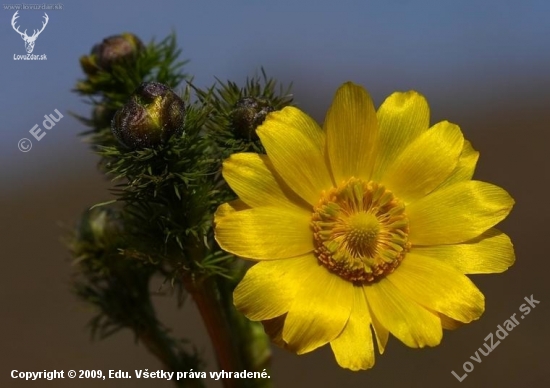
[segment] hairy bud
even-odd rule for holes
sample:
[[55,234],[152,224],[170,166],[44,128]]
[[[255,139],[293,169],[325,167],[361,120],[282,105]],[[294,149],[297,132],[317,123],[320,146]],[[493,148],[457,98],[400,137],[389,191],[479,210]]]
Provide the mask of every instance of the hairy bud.
[[106,71],[110,71],[113,65],[133,61],[144,48],[144,45],[138,37],[130,33],[122,33],[124,34],[107,37],[100,44],[96,44],[92,49],[90,55],[81,57],[80,61],[83,71],[88,75],[93,75],[100,69]]
[[141,84],[136,90],[127,104],[117,111],[111,123],[112,132],[119,142],[130,149],[141,149],[156,146],[167,142],[171,137],[182,133],[185,115],[185,105],[182,99],[178,96],[166,85],[154,82],[147,82]]
[[259,140],[255,130],[264,120],[268,113],[274,111],[274,108],[264,99],[253,97],[245,97],[240,100],[234,105],[231,116],[231,121],[235,137],[251,141]]

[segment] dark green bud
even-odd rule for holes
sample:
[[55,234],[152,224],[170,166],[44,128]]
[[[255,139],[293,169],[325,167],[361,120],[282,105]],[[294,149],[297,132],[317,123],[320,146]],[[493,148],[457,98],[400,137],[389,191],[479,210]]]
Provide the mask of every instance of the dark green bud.
[[256,133],[256,128],[263,123],[268,113],[274,111],[274,108],[264,99],[253,97],[245,97],[238,101],[234,106],[231,116],[231,122],[235,137],[251,141],[255,141],[259,139]]
[[122,223],[118,215],[114,210],[100,207],[89,210],[84,213],[80,221],[78,229],[78,240],[98,246],[103,246],[116,239],[123,231]]
[[173,136],[182,135],[185,115],[185,105],[182,99],[177,95],[166,85],[154,82],[147,82],[141,84],[136,90],[127,104],[116,112],[111,124],[112,132],[119,142],[130,149],[141,149],[155,146],[165,143]]
[[97,73],[99,69],[109,72],[114,64],[131,63],[144,48],[144,46],[140,39],[131,33],[122,33],[124,34],[107,37],[99,44],[97,44],[93,47],[90,55],[81,57],[80,61],[83,71],[88,75],[93,75]]

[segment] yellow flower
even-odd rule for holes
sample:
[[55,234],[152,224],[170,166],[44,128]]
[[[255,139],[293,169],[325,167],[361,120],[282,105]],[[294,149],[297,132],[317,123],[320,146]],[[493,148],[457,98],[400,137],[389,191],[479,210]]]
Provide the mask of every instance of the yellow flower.
[[313,119],[293,106],[271,113],[257,131],[268,155],[248,153],[234,154],[223,165],[223,176],[241,199],[221,206],[215,215],[216,238],[222,249],[259,262],[247,271],[234,293],[234,303],[249,319],[262,322],[275,342],[301,355],[329,343],[339,365],[353,370],[368,369],[374,365],[373,329],[379,351],[383,353],[390,332],[409,347],[435,346],[441,342],[443,328],[451,329],[479,318],[484,310],[484,296],[465,274],[502,272],[514,263],[513,248],[508,236],[492,227],[508,216],[514,201],[503,189],[488,183],[471,180],[478,156],[457,125],[444,121],[429,127],[429,109],[425,98],[414,91],[391,94],[376,112],[368,93],[361,87],[348,82],[338,89],[322,129]]

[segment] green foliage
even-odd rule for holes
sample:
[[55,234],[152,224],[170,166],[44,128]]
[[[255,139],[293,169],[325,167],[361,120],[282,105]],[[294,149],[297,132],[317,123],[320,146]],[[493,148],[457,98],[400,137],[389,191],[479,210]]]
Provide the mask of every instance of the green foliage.
[[240,152],[249,152],[266,153],[259,140],[250,141],[236,136],[237,131],[233,125],[232,116],[236,103],[246,97],[257,97],[265,101],[275,110],[279,110],[286,106],[291,105],[294,96],[290,93],[291,87],[285,88],[275,80],[267,76],[265,70],[261,68],[261,76],[257,75],[246,80],[244,87],[239,87],[236,83],[231,81],[223,82],[217,78],[217,84],[205,91],[195,88],[198,98],[212,109],[212,116],[206,127],[210,136],[214,139],[224,159],[233,153]]
[[139,340],[170,369],[184,371],[201,369],[200,358],[187,341],[173,339],[169,331],[158,321],[151,298],[150,285],[153,278],[159,276],[171,285],[181,302],[189,288],[198,293],[206,287],[225,322],[218,323],[233,329],[236,354],[243,359],[242,369],[260,367],[268,357],[265,334],[258,335],[258,324],[248,321],[233,308],[232,290],[245,273],[242,262],[221,250],[214,239],[213,222],[214,213],[220,204],[235,199],[235,195],[224,181],[221,172],[222,161],[234,152],[265,152],[258,139],[239,137],[231,117],[236,103],[246,97],[260,98],[276,111],[292,103],[292,95],[262,70],[261,75],[248,79],[242,88],[233,82],[220,82],[204,91],[190,84],[184,88],[181,98],[185,104],[185,117],[182,130],[165,142],[148,148],[130,149],[118,143],[113,135],[109,124],[115,112],[127,102],[134,91],[143,81],[160,82],[174,88],[187,77],[181,70],[186,61],[179,61],[174,34],[157,44],[153,42],[140,52],[132,66],[113,65],[109,71],[94,68],[85,79],[78,82],[75,91],[87,98],[92,107],[93,117],[78,117],[91,129],[86,133],[92,148],[100,158],[99,169],[114,181],[113,200],[96,206],[85,214],[69,245],[75,264],[74,290],[78,296],[95,307],[99,313],[90,323],[93,337],[104,338],[123,328],[131,329]]
[[[162,147],[139,150],[129,150],[120,146],[101,147],[98,153],[104,160],[104,168],[114,181],[122,181],[112,190],[119,202],[124,203],[125,212],[132,215],[134,224],[141,226],[132,232],[148,254],[160,260],[167,260],[176,268],[186,268],[190,270],[204,269],[203,260],[194,260],[188,246],[202,244],[206,253],[209,247],[215,246],[212,233],[212,214],[220,203],[218,186],[221,178],[219,171],[220,160],[213,152],[214,148],[211,140],[202,133],[205,124],[209,118],[209,109],[199,103],[189,104],[189,93],[185,92],[184,99],[188,105],[183,135],[172,139]],[[224,274],[228,270],[222,266],[209,266],[212,273]],[[212,252],[217,258],[222,257],[218,252]],[[230,196],[225,192],[224,198]]]
[[182,61],[178,59],[182,51],[177,48],[175,35],[173,33],[158,43],[151,41],[143,50],[139,52],[135,61],[130,67],[125,63],[113,65],[109,70],[98,68],[96,73],[77,83],[74,91],[81,95],[88,96],[100,96],[104,98],[110,108],[119,109],[133,91],[143,82],[150,82],[155,81],[173,88],[177,86],[188,76],[180,71],[188,61]]
[[127,63],[115,64],[108,71],[98,67],[95,73],[78,82],[73,91],[78,94],[87,97],[87,102],[94,107],[92,112],[96,112],[97,107],[101,107],[103,119],[98,119],[94,113],[91,118],[75,115],[79,120],[91,129],[83,134],[91,137],[90,141],[94,146],[105,145],[114,145],[116,142],[111,132],[110,123],[112,117],[117,110],[124,106],[135,89],[143,82],[160,82],[172,88],[177,87],[183,81],[190,77],[181,70],[188,61],[179,59],[181,52],[177,47],[175,34],[171,34],[158,43],[151,41],[137,56],[131,67]]
[[166,270],[161,262],[154,262],[144,257],[126,254],[128,250],[132,251],[135,242],[132,234],[127,232],[134,227],[133,219],[124,220],[121,210],[110,208],[95,208],[84,213],[79,226],[72,237],[69,247],[79,271],[74,275],[73,288],[76,295],[96,308],[99,313],[89,322],[92,338],[104,339],[125,328],[132,329],[137,341],[143,344],[173,371],[182,370],[201,369],[202,363],[196,349],[190,346],[187,341],[172,338],[169,331],[157,319],[149,288],[152,277],[157,273],[166,274]]

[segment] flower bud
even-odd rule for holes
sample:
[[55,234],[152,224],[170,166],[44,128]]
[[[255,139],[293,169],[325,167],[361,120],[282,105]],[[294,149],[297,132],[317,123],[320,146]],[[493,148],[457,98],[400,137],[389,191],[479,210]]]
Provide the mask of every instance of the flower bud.
[[94,55],[92,53],[91,55],[85,56],[81,56],[80,59],[80,64],[82,69],[86,75],[91,76],[92,76],[97,73],[99,69],[96,63],[96,59]]
[[101,246],[118,237],[122,232],[122,223],[118,215],[114,210],[100,207],[89,210],[84,213],[80,221],[78,229],[78,240],[99,246]]
[[231,121],[234,133],[236,137],[251,141],[255,141],[259,139],[256,133],[256,129],[264,120],[268,113],[274,111],[274,109],[266,100],[255,97],[245,97],[238,101],[234,106],[231,116]]
[[140,39],[131,33],[122,33],[124,34],[107,37],[100,44],[96,44],[92,49],[90,55],[81,57],[80,61],[83,71],[88,75],[93,75],[100,69],[110,71],[113,65],[133,61],[144,48],[144,46]]
[[167,142],[171,137],[182,133],[185,115],[185,105],[182,99],[178,96],[166,85],[154,82],[147,82],[141,84],[136,90],[127,104],[116,112],[111,124],[112,132],[119,142],[130,149],[139,149],[156,146]]

